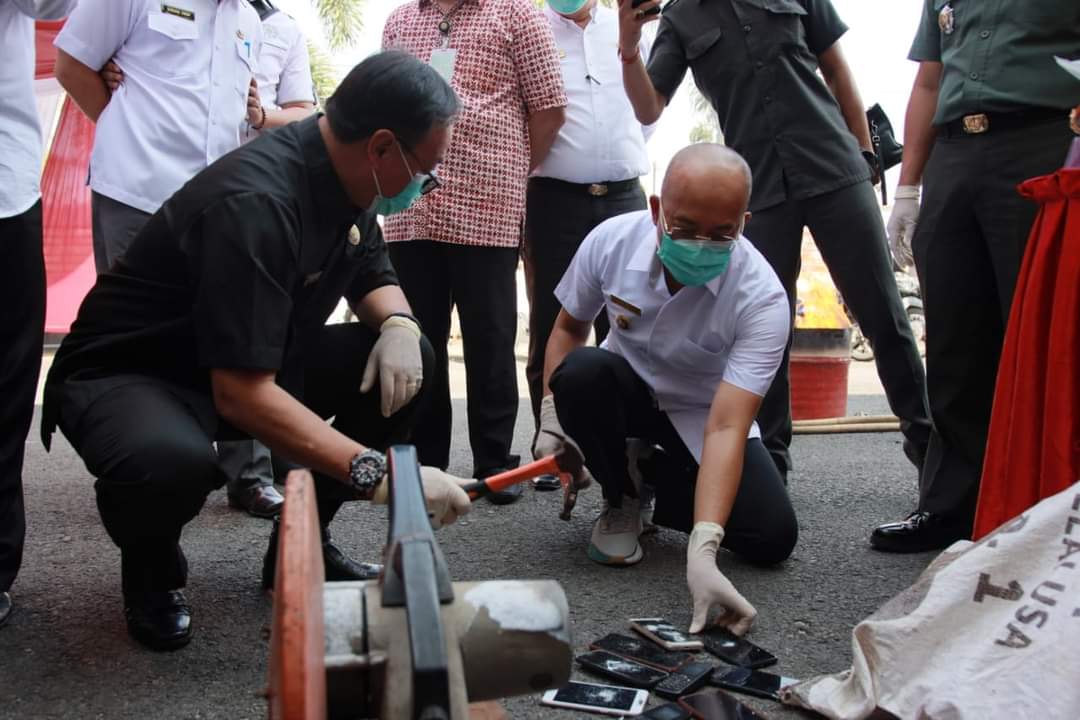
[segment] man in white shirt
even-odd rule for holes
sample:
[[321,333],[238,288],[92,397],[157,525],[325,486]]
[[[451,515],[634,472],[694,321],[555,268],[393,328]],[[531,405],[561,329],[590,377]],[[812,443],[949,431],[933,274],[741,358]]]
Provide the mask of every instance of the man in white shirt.
[[257,83],[259,103],[253,123],[242,128],[244,142],[253,139],[259,131],[271,129],[305,118],[315,111],[315,98],[308,51],[303,33],[294,19],[274,6],[267,0],[250,0],[250,4],[258,12],[262,25],[263,41],[257,70],[254,77]]
[[[540,431],[533,448],[536,456],[576,447],[604,491],[604,509],[594,526],[588,552],[590,559],[607,565],[630,565],[642,560],[640,497],[647,487],[656,494],[655,523],[690,533],[686,577],[695,604],[691,633],[704,628],[710,608],[722,608],[718,621],[740,635],[748,629],[757,613],[716,567],[716,554],[721,545],[754,563],[773,564],[789,557],[798,535],[796,519],[780,474],[765,448],[754,419],[780,363],[788,337],[788,307],[784,290],[768,262],[740,232],[749,218],[750,170],[738,153],[719,145],[697,144],[679,151],[668,168],[660,197],[651,197],[649,210],[610,219],[588,235],[555,292],[562,306],[547,346]],[[583,347],[594,319],[603,309],[612,329],[599,349]],[[627,462],[626,446],[631,438],[651,452],[649,460]]]
[[[527,194],[525,240],[522,247],[530,309],[528,358],[526,372],[534,419],[538,426],[546,345],[560,307],[553,291],[585,236],[607,218],[647,208],[645,196],[638,180],[650,167],[645,143],[651,130],[640,125],[622,87],[622,65],[613,49],[618,40],[618,13],[594,0],[548,0],[544,13],[552,29],[558,49],[567,98],[566,120],[545,159],[530,176]],[[602,341],[608,330],[607,318],[601,314],[595,324],[596,342]],[[539,478],[537,486],[557,487],[556,477]],[[642,39],[641,52],[647,56],[650,43]]]
[[72,9],[75,0],[0,0],[0,45],[4,50],[0,70],[0,308],[0,341],[4,359],[0,366],[0,428],[4,428],[0,440],[0,626],[8,619],[12,606],[9,592],[21,564],[25,531],[25,520],[22,489],[22,470],[26,436],[31,422],[42,353],[46,291],[44,256],[42,250],[42,209],[39,182],[42,159],[42,140],[33,88],[35,61],[34,19],[60,19]]
[[[221,156],[240,145],[241,124],[246,117],[256,125],[257,107],[248,112],[248,96],[257,67],[262,38],[258,13],[244,0],[81,0],[57,38],[57,80],[97,126],[90,167],[95,263],[99,273],[104,272],[120,257],[142,225],[186,181]],[[111,97],[99,71],[112,59],[124,74],[124,82]]]

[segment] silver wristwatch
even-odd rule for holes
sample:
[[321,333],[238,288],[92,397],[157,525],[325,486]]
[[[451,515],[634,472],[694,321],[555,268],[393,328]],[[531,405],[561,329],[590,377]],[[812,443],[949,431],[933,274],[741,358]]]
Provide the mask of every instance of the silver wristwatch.
[[351,484],[359,499],[370,500],[387,472],[387,466],[386,455],[370,448],[359,453],[351,459],[349,474]]

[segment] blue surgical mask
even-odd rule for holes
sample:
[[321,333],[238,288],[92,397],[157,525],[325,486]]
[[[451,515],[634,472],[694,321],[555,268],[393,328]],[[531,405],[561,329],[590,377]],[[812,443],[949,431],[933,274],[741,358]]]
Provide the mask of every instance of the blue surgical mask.
[[[402,212],[408,209],[421,195],[426,176],[422,174],[413,174],[412,180],[398,193],[391,197],[383,197],[378,177],[373,168],[372,172],[376,187],[377,194],[368,211],[380,215],[387,216]],[[398,149],[407,170],[412,173],[411,168],[399,144]]]
[[562,15],[572,15],[577,13],[587,4],[588,0],[547,0],[549,6],[554,11]]

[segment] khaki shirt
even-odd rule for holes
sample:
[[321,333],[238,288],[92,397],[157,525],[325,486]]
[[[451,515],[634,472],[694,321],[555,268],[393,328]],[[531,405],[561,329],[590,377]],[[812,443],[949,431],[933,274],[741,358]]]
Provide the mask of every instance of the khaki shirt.
[[940,62],[943,69],[934,124],[943,124],[968,114],[1016,111],[1022,107],[1070,108],[1080,102],[1080,84],[1053,61],[1055,55],[1073,58],[1080,54],[1080,0],[925,0],[921,22],[909,54],[910,60]]

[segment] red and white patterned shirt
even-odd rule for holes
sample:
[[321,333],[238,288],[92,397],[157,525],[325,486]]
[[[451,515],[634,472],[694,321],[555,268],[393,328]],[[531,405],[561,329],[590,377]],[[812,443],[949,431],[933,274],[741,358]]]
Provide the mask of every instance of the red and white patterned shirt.
[[[527,118],[534,112],[567,105],[557,48],[549,25],[530,0],[465,0],[450,16],[449,48],[458,50],[451,83],[462,105],[445,161],[437,170],[442,187],[418,200],[409,210],[386,218],[383,232],[388,242],[420,239],[475,246],[516,247],[519,243],[525,208],[525,194],[530,158]],[[433,0],[411,0],[392,12],[383,30],[383,50],[403,50],[428,63],[433,50],[447,46],[437,26],[444,17]]]

